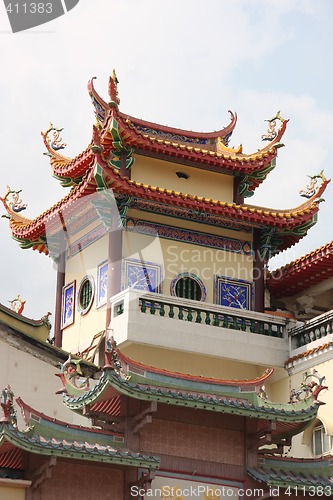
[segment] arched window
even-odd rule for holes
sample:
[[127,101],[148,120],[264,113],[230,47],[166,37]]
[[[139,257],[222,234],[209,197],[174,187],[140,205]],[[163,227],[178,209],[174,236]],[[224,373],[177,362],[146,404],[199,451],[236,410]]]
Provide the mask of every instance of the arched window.
[[205,301],[206,297],[206,290],[204,285],[201,279],[195,275],[191,273],[181,273],[174,278],[171,284],[171,294],[178,297],[194,300],[201,301]]
[[321,422],[313,429],[312,438],[312,452],[315,457],[318,457],[331,452],[332,444],[332,437],[327,434],[324,427]]
[[92,304],[94,297],[94,282],[92,276],[85,276],[82,280],[78,292],[78,309],[81,315],[86,314],[89,310]]

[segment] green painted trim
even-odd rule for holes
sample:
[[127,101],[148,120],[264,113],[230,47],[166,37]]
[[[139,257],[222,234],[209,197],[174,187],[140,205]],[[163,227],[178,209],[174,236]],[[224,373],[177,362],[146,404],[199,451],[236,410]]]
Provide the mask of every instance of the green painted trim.
[[69,395],[64,395],[64,402],[66,406],[75,411],[80,411],[86,406],[94,402],[111,386],[123,394],[136,399],[148,401],[154,401],[177,406],[188,407],[230,414],[253,417],[284,422],[309,423],[317,416],[318,407],[311,398],[295,404],[276,404],[261,398],[256,394],[236,391],[210,394],[207,389],[206,396],[201,393],[205,392],[200,388],[200,392],[193,391],[189,392],[187,388],[179,385],[168,385],[164,383],[163,387],[155,385],[155,381],[146,377],[144,385],[140,380],[136,380],[133,372],[128,380],[111,368],[105,368],[99,383],[91,390],[78,397],[73,397]]
[[155,469],[159,467],[160,459],[156,456],[152,456],[142,455],[134,452],[111,449],[111,446],[102,446],[96,443],[96,447],[92,449],[84,443],[66,441],[69,444],[60,443],[59,445],[50,439],[44,440],[42,436],[32,437],[25,433],[17,430],[10,426],[5,424],[1,424],[0,431],[0,447],[7,441],[22,450],[40,455],[61,457],[73,459],[86,460],[101,463],[123,465],[138,467],[144,467],[150,469]]

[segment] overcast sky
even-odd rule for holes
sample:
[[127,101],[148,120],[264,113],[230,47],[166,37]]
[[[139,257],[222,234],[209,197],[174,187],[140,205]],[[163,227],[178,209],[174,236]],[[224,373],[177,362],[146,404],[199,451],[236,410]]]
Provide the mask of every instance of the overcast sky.
[[[52,176],[40,134],[52,122],[58,127],[65,127],[61,137],[68,145],[63,154],[74,156],[85,148],[90,141],[94,116],[86,85],[91,76],[97,76],[96,86],[100,94],[107,99],[108,78],[114,67],[117,72],[122,111],[137,117],[176,127],[201,131],[217,130],[229,122],[228,109],[238,112],[238,124],[231,141],[232,147],[242,143],[245,154],[263,147],[260,137],[268,129],[265,120],[280,110],[283,117],[290,119],[283,141],[286,147],[279,150],[277,167],[248,202],[274,208],[291,208],[304,202],[298,192],[307,184],[308,176],[324,170],[327,177],[332,177],[333,84],[331,48],[333,44],[333,2],[329,0],[173,0],[165,2],[153,0],[80,0],[79,4],[67,14],[47,24],[25,32],[12,34],[3,4],[0,5],[0,138],[1,160],[0,195],[5,195],[7,183],[13,189],[22,189],[22,199],[29,206],[23,215],[33,219],[67,193]],[[55,273],[50,259],[31,250],[22,250],[10,237],[7,219],[0,219],[1,251],[2,259],[0,301],[5,305],[19,293],[27,301],[25,315],[37,319],[54,309]],[[325,195],[326,202],[321,205],[318,223],[304,240],[272,262],[271,267],[284,264],[333,239],[332,188],[330,184]]]

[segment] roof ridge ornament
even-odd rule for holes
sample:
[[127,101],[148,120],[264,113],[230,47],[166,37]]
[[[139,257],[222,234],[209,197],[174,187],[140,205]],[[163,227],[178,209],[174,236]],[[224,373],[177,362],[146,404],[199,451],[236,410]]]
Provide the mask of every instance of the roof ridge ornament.
[[3,423],[7,423],[11,425],[17,430],[17,420],[16,411],[14,407],[14,394],[9,384],[3,390],[1,396],[1,407],[3,412],[3,416],[0,420]]
[[[303,376],[303,380],[300,387],[296,389],[292,389],[290,395],[290,403],[295,403],[304,400],[309,397],[313,398],[315,403],[319,405],[324,405],[325,403],[318,400],[318,396],[321,391],[328,388],[328,386],[323,385],[326,377],[320,375],[315,368],[311,373],[305,372]],[[307,380],[314,377],[318,382],[313,380],[309,381]]]
[[26,301],[23,301],[20,296],[20,294],[19,294],[13,299],[8,301],[10,304],[10,309],[16,313],[18,314],[22,314],[23,312]]
[[26,209],[28,205],[27,204],[23,204],[21,199],[20,198],[19,194],[20,194],[22,190],[12,190],[8,184],[7,186],[7,190],[3,198],[0,197],[0,199],[3,203],[7,211],[18,213]]
[[[63,128],[57,128],[53,126],[51,121],[48,128],[45,132],[41,132],[43,139],[44,144],[48,152],[44,152],[43,154],[57,160],[62,160],[66,159],[66,157],[57,152],[64,148],[68,145],[63,142],[60,136],[60,132],[62,132]],[[53,132],[52,137],[48,137],[51,132]]]
[[120,100],[118,96],[118,85],[119,81],[116,74],[115,70],[114,68],[112,74],[109,79],[108,92],[109,96],[111,100],[109,103],[109,108],[115,107],[118,109],[119,103],[120,105]]
[[322,171],[318,174],[311,176],[306,176],[309,177],[310,181],[305,188],[300,190],[299,192],[300,196],[304,197],[308,199],[312,198],[316,193],[318,191],[317,180],[321,179],[323,184],[327,180],[323,173],[325,171],[321,170]]
[[266,134],[261,135],[262,142],[263,141],[270,141],[274,140],[277,136],[278,133],[276,129],[277,125],[277,120],[278,120],[282,123],[286,121],[282,116],[281,117],[280,111],[277,111],[276,115],[269,119],[264,120],[269,123],[268,128]]

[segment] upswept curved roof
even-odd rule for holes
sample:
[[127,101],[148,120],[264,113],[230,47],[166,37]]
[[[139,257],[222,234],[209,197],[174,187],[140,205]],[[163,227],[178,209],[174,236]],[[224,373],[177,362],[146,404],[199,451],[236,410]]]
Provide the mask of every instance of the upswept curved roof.
[[70,409],[79,412],[84,411],[86,415],[96,416],[99,407],[99,403],[114,402],[123,395],[136,399],[145,401],[199,409],[204,410],[258,418],[258,430],[264,432],[274,419],[276,425],[273,431],[274,436],[281,438],[300,432],[316,418],[318,407],[321,403],[314,399],[312,395],[300,402],[287,404],[274,403],[266,399],[263,393],[263,384],[274,370],[267,370],[262,376],[252,380],[220,380],[187,375],[156,368],[134,361],[127,357],[118,350],[112,349],[106,353],[109,363],[104,367],[99,381],[92,389],[84,388],[78,392],[65,372],[63,379],[64,387],[63,396],[65,405]]
[[271,272],[267,279],[267,284],[272,294],[279,298],[294,295],[333,276],[333,241],[324,245],[288,264]]
[[125,164],[129,169],[133,162],[132,152],[136,151],[143,154],[168,156],[204,168],[208,168],[239,175],[241,180],[240,187],[243,192],[250,193],[265,177],[274,164],[276,154],[287,123],[285,119],[274,139],[263,149],[251,155],[243,155],[242,151],[230,148],[223,142],[231,132],[236,122],[234,114],[229,125],[217,132],[197,134],[192,132],[178,131],[192,140],[195,135],[198,140],[219,141],[209,149],[203,149],[201,144],[178,142],[165,137],[165,134],[174,134],[174,129],[156,125],[154,129],[146,131],[152,124],[124,116],[118,109],[117,82],[115,75],[109,81],[109,95],[112,101],[108,104],[97,94],[91,81],[88,88],[96,110],[96,123],[93,127],[92,141],[85,151],[73,159],[63,157],[48,136],[49,131],[60,132],[51,125],[43,137],[51,160],[54,176],[60,179],[63,185],[72,187],[71,191],[61,200],[32,221],[24,217],[8,203],[6,196],[1,199],[8,215],[13,238],[17,240],[23,248],[32,248],[48,255],[49,251],[46,235],[46,224],[49,230],[59,231],[62,227],[63,213],[75,210],[75,203],[84,202],[85,197],[103,189],[112,189],[115,195],[127,197],[127,207],[136,202],[136,209],[141,201],[149,202],[150,210],[163,214],[163,207],[167,207],[171,215],[179,216],[177,209],[182,211],[181,217],[199,221],[200,213],[214,217],[215,221],[241,222],[250,227],[258,227],[265,230],[263,245],[270,246],[273,254],[290,247],[302,238],[310,227],[315,223],[321,197],[329,181],[322,176],[322,183],[303,204],[291,210],[278,210],[246,204],[229,203],[142,183],[120,174],[120,167]]
[[333,457],[331,456],[315,459],[306,459],[266,456],[261,458],[257,467],[252,467],[247,470],[250,477],[272,488],[289,488],[289,491],[293,493],[297,496],[319,498],[322,494],[327,497],[333,496]]
[[199,212],[210,214],[229,220],[242,221],[250,226],[266,228],[275,232],[276,246],[276,252],[283,250],[291,246],[301,239],[315,222],[322,195],[330,181],[323,177],[322,182],[313,195],[302,204],[294,209],[284,210],[276,210],[252,205],[229,203],[197,196],[155,186],[144,184],[120,175],[119,169],[104,160],[98,147],[94,153],[94,162],[92,168],[86,173],[81,181],[60,201],[32,221],[13,211],[5,199],[1,198],[8,215],[13,238],[17,240],[23,248],[32,248],[48,255],[46,236],[46,223],[49,230],[59,228],[59,223],[65,210],[69,212],[77,209],[75,202],[84,202],[85,197],[103,189],[112,189],[115,194],[124,195],[130,200],[138,199],[147,200],[156,206],[156,210],[158,213],[158,205],[168,205],[174,209],[178,207],[190,211],[192,219]]
[[31,408],[18,397],[17,402],[24,414],[27,426],[25,430],[20,430],[4,418],[0,422],[0,460],[2,455],[7,455],[14,450],[22,450],[41,455],[93,461],[101,463],[123,465],[157,469],[161,460],[155,456],[145,455],[125,449],[123,437],[118,433],[98,430],[74,425],[51,418]]
[[[286,129],[288,120],[283,120],[279,129],[265,147],[252,154],[243,154],[242,147],[234,148],[229,147],[228,143],[237,121],[237,115],[230,111],[230,123],[225,127],[215,132],[194,132],[161,125],[135,118],[118,110],[119,103],[116,78],[114,74],[110,79],[109,86],[109,95],[111,102],[107,103],[99,96],[94,87],[93,78],[88,84],[88,90],[94,106],[99,131],[103,148],[103,155],[106,160],[114,148],[110,124],[110,120],[116,120],[119,127],[119,133],[125,148],[132,148],[136,153],[146,155],[159,157],[181,163],[185,161],[196,167],[241,176],[245,184],[243,190],[246,195],[251,195],[256,187],[265,179],[270,170],[274,168],[278,148],[282,145],[280,141]],[[77,184],[82,177],[91,167],[93,161],[94,137],[95,133],[93,129],[93,141],[85,150],[74,158],[67,158],[54,149],[48,137],[49,128],[43,136],[50,160],[54,176],[60,180],[64,186]]]

